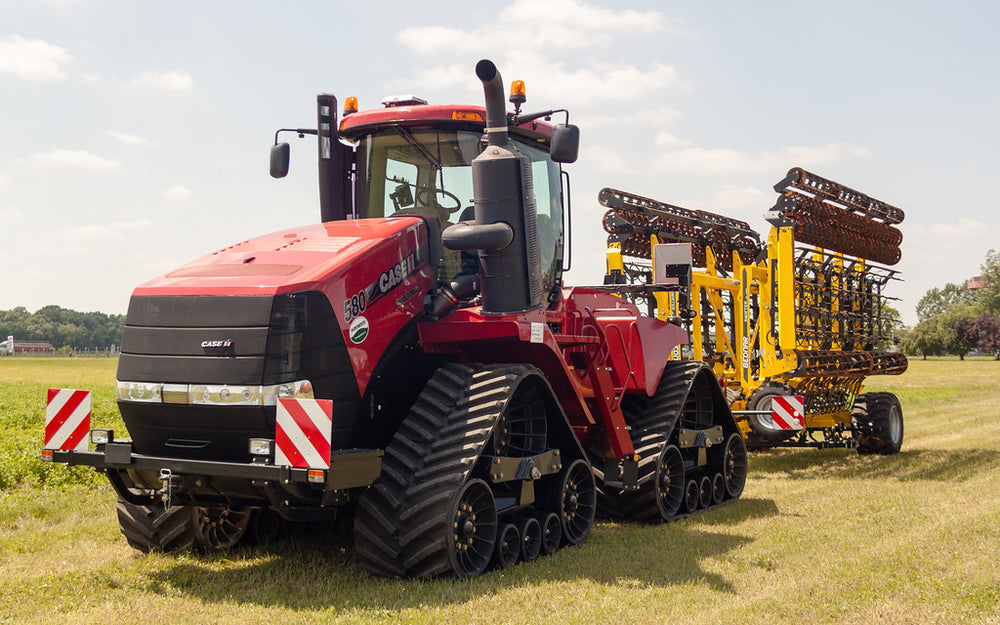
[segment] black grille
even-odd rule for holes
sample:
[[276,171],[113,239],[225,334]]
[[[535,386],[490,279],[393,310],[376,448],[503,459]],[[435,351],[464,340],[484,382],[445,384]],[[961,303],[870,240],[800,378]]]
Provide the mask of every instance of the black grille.
[[[129,306],[117,376],[119,380],[186,384],[271,385],[306,379],[312,381],[316,398],[334,399],[334,447],[347,447],[360,401],[357,382],[336,316],[323,293],[309,291],[275,296],[157,296],[133,297]],[[139,453],[238,461],[248,460],[247,441],[251,436],[274,437],[274,407],[261,407],[169,405],[119,402],[123,418]]]

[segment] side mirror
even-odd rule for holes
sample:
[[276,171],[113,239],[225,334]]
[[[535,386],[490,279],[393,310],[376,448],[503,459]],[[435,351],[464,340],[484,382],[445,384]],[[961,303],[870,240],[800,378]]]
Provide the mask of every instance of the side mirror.
[[290,145],[286,142],[277,143],[271,147],[270,154],[270,175],[274,178],[282,178],[286,176],[289,170],[290,154]]
[[557,124],[554,127],[550,145],[550,156],[553,161],[560,163],[572,163],[577,160],[579,145],[579,127],[574,125],[566,124]]

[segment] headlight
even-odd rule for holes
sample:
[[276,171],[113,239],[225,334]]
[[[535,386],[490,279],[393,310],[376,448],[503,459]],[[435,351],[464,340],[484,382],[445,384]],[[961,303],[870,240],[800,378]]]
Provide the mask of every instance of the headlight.
[[176,404],[246,406],[256,405],[275,406],[278,398],[289,398],[310,399],[314,398],[312,384],[308,379],[280,384],[264,386],[194,384],[172,384],[120,381],[116,382],[116,392],[118,400],[123,401]]
[[150,402],[161,403],[161,398],[163,384],[159,383],[139,382],[126,382],[118,381],[116,384],[116,393],[119,400],[142,402]]

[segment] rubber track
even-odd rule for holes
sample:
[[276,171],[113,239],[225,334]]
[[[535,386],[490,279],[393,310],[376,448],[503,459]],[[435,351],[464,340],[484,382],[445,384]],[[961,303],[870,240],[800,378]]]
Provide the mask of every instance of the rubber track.
[[[657,506],[654,480],[657,460],[662,449],[670,439],[697,374],[705,365],[699,361],[672,361],[667,363],[654,396],[648,397],[643,394],[628,396],[622,401],[622,410],[631,429],[633,445],[640,458],[638,465],[638,490],[626,491],[603,485],[603,475],[597,474],[598,513],[607,518],[622,518],[645,522],[658,522],[660,518]],[[594,459],[595,465],[602,466],[598,461]]]
[[152,551],[166,552],[192,550],[197,547],[194,529],[194,508],[183,506],[173,506],[166,510],[161,503],[150,506],[138,506],[119,500],[116,507],[120,529],[130,546],[144,553]]
[[355,518],[355,549],[364,567],[374,574],[393,577],[423,577],[451,572],[448,548],[451,531],[452,503],[462,485],[466,482],[513,390],[529,368],[522,366],[479,368],[453,363],[438,369],[429,381],[385,450],[382,474],[359,500]]

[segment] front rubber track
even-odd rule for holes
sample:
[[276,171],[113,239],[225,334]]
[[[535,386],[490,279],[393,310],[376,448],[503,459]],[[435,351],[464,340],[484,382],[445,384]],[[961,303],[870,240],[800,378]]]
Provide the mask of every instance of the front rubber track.
[[428,382],[385,450],[382,474],[359,500],[355,518],[355,549],[364,568],[377,575],[393,577],[423,577],[451,573],[462,575],[472,574],[456,566],[449,547],[453,532],[453,516],[456,499],[470,475],[511,395],[523,378],[537,370],[524,366],[475,367],[452,362],[437,370]]

